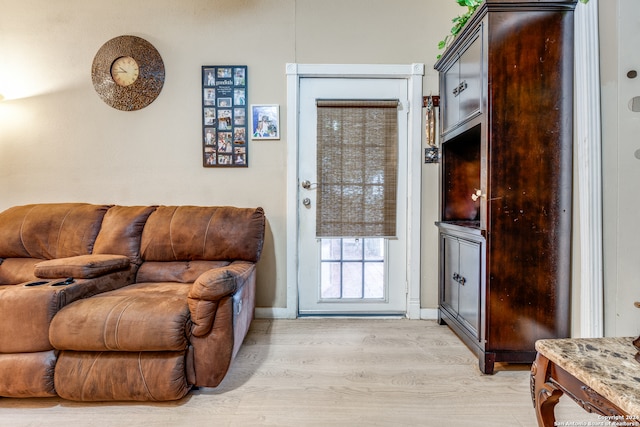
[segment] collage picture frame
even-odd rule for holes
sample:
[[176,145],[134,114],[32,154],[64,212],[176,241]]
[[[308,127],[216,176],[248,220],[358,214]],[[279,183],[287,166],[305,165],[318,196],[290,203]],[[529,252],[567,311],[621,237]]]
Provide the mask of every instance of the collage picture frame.
[[249,161],[249,117],[247,117],[247,65],[209,65],[202,67],[202,118],[203,128],[202,139],[204,167],[248,167]]

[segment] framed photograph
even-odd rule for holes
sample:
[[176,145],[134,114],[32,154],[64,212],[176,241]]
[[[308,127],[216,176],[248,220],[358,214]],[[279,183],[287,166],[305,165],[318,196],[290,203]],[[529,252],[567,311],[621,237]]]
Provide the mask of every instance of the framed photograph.
[[247,120],[247,66],[239,65],[220,65],[202,66],[202,143],[203,167],[248,167],[248,140],[249,132]]
[[279,130],[280,130],[279,119],[279,105],[275,104],[256,104],[251,105],[252,131],[252,139],[257,140],[269,140],[280,139]]

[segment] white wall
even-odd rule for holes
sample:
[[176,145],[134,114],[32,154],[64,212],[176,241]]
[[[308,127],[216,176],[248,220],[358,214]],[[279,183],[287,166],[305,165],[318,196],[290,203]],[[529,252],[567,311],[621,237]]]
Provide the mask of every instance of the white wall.
[[640,225],[638,221],[640,210],[640,199],[638,195],[640,171],[640,163],[633,153],[640,148],[637,132],[640,127],[640,114],[631,112],[627,104],[632,97],[640,95],[640,78],[629,79],[625,76],[630,69],[640,70],[640,58],[637,53],[637,30],[640,23],[640,3],[635,0],[617,0],[613,1],[600,1],[601,89],[603,112],[603,200],[604,240],[605,334],[609,336],[637,336],[640,332],[640,310],[633,305],[634,301],[640,301]]
[[[285,63],[426,63],[425,94],[437,93],[437,75],[432,67],[438,53],[437,42],[449,32],[451,18],[463,11],[454,1],[428,0],[150,0],[98,2],[94,0],[26,1],[0,0],[0,93],[7,99],[0,103],[0,209],[24,203],[75,201],[126,204],[180,204],[264,206],[268,222],[266,247],[258,269],[258,307],[282,307],[286,306],[285,264],[287,237],[285,232],[286,126]],[[201,65],[248,64],[249,102],[281,104],[281,141],[250,141],[250,167],[237,169],[202,168],[201,149]],[[166,80],[160,96],[149,106],[133,113],[116,110],[103,103],[93,89],[90,72],[94,55],[105,41],[125,33],[145,38],[157,48],[165,62]],[[423,171],[424,238],[423,307],[435,308],[437,304],[437,242],[435,226],[437,195],[437,165],[425,165]]]

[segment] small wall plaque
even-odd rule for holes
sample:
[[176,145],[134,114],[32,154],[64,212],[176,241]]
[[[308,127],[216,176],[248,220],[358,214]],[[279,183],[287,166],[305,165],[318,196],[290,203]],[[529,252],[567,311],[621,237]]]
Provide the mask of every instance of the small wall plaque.
[[437,146],[430,146],[426,148],[425,149],[425,164],[432,163],[438,163],[439,161],[439,151]]

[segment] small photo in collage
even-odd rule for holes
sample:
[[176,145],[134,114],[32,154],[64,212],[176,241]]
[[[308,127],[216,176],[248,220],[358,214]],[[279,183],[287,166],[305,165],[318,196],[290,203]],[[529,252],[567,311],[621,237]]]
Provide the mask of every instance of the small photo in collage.
[[213,65],[209,66],[202,66],[202,107],[203,129],[202,145],[203,149],[203,167],[248,167],[248,135],[252,135],[248,132],[247,93],[247,66],[238,66],[228,65],[222,66]]

